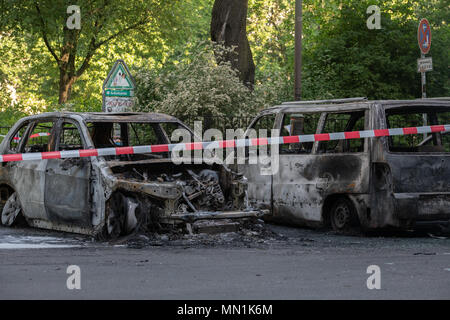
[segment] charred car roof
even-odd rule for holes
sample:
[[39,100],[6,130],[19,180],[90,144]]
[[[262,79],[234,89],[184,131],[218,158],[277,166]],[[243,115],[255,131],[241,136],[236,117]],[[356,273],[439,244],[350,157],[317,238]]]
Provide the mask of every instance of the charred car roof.
[[158,113],[131,112],[127,113],[115,113],[93,112],[73,112],[64,111],[60,112],[50,112],[29,116],[22,119],[25,120],[31,120],[54,117],[65,117],[83,120],[87,122],[180,122],[180,120],[172,116],[164,114]]
[[343,111],[355,109],[355,108],[368,109],[375,105],[382,105],[387,107],[385,108],[404,106],[421,106],[425,105],[430,106],[450,106],[450,98],[439,98],[408,100],[369,100],[366,98],[350,98],[348,99],[320,100],[312,101],[294,101],[282,103],[281,105],[277,105],[261,111],[261,113],[271,113],[297,111],[308,112],[325,111]]

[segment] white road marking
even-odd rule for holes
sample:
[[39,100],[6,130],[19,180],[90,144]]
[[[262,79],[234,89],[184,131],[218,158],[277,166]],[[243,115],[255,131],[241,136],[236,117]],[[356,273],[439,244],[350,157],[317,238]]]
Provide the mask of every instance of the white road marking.
[[82,247],[82,244],[80,242],[68,239],[54,237],[40,236],[15,236],[7,235],[0,238],[0,249],[36,249],[59,248],[67,248]]

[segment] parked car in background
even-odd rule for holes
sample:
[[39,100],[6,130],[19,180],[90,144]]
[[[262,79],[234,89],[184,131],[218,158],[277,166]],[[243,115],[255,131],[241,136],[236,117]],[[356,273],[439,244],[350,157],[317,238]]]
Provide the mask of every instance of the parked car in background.
[[223,165],[193,164],[174,164],[168,151],[158,153],[122,154],[111,156],[101,156],[101,152],[94,156],[59,159],[26,160],[33,152],[65,151],[150,145],[164,145],[170,143],[169,138],[174,129],[182,128],[193,134],[181,121],[168,115],[153,113],[83,113],[61,112],[29,116],[18,121],[0,144],[0,154],[23,154],[23,161],[1,163],[0,174],[1,223],[10,227],[22,216],[30,226],[79,233],[115,237],[131,232],[141,225],[153,228],[183,224],[194,230],[196,221],[207,219],[230,219],[254,217],[259,215],[260,211],[250,210],[245,204],[246,181]]
[[[408,229],[427,223],[438,223],[448,226],[450,221],[450,136],[448,132],[422,133],[384,137],[323,141],[274,145],[270,147],[279,149],[279,171],[272,175],[261,175],[261,169],[266,163],[240,165],[239,169],[249,180],[248,198],[252,204],[271,211],[271,219],[299,225],[314,226],[330,226],[336,230],[345,230],[356,226],[372,229],[390,226]],[[247,132],[251,129],[279,129],[281,136],[424,126],[424,118],[429,125],[450,124],[450,99],[396,100],[372,101],[362,98],[352,98],[339,100],[288,102],[262,111],[251,123]]]

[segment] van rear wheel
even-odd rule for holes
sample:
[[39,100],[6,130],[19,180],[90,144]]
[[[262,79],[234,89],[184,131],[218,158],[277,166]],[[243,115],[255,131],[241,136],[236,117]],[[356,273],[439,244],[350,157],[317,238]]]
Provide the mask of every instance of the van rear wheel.
[[330,220],[333,230],[338,231],[347,231],[356,225],[357,219],[356,215],[356,211],[351,201],[345,198],[338,198],[334,203],[331,208],[330,213]]

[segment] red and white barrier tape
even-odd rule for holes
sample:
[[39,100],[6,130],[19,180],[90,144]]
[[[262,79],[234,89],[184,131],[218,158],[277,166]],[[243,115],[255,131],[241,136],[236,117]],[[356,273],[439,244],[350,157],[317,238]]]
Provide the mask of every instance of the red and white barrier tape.
[[[30,137],[30,139],[41,137],[46,137],[50,135],[50,133],[48,132],[40,132],[38,133],[33,133]],[[15,140],[19,140],[23,138],[17,137],[12,138]]]
[[[32,134],[30,137],[30,139],[39,137],[44,136],[50,136],[50,133],[35,133],[37,134]],[[15,136],[17,137],[13,137],[13,139],[18,141],[22,138]],[[6,135],[0,135],[2,137],[6,137]]]
[[155,145],[120,147],[109,148],[46,152],[0,155],[0,162],[51,159],[74,158],[96,156],[111,156],[127,154],[135,154],[152,153],[169,152],[177,147],[177,151],[186,150],[221,149],[250,146],[273,145],[322,141],[354,139],[377,137],[403,135],[418,134],[450,131],[450,124],[439,125],[416,127],[385,129],[346,132],[328,133],[306,135],[288,136],[264,138],[244,139],[203,142],[201,142]]

